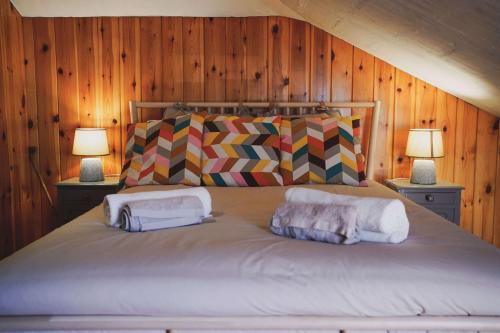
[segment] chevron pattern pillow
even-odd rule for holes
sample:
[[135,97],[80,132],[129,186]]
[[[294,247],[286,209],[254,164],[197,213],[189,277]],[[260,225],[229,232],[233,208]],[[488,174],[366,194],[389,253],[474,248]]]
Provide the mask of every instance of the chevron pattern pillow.
[[127,138],[125,162],[120,179],[122,185],[131,186],[154,184],[174,184],[201,185],[201,147],[204,116],[195,113],[162,120],[157,120],[141,123],[129,124],[127,130]]
[[280,117],[247,117],[211,115],[205,117],[202,153],[202,181],[205,185],[228,186],[265,186],[282,185],[282,178],[279,172],[280,146]]
[[364,159],[361,152],[360,136],[360,117],[354,116],[352,117],[330,117],[326,118],[318,117],[311,117],[283,119],[281,126],[281,159],[280,168],[285,185],[311,183],[345,184],[355,186],[367,186],[364,170]]

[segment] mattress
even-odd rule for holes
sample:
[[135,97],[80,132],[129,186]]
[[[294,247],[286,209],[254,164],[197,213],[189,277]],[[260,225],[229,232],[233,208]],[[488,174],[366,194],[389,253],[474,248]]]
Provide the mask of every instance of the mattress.
[[[311,185],[305,186],[335,193],[364,196],[399,197],[404,201],[411,225],[409,239],[401,244],[360,243],[355,245],[336,245],[283,238],[270,233],[268,223],[276,206],[283,201],[287,187],[237,188],[208,187],[213,199],[215,222],[147,233],[128,233],[105,226],[101,205],[95,208],[0,262],[0,315],[137,315],[160,316],[271,316],[294,315],[347,316],[397,316],[500,315],[500,250],[466,233],[451,223],[379,184],[372,182],[365,188],[330,185]],[[144,186],[126,190],[126,192],[164,190],[183,186]]]

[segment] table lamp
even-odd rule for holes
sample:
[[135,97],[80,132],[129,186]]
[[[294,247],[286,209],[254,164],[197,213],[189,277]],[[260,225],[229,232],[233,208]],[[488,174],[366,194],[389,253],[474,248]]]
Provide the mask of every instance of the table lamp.
[[[416,184],[431,185],[436,183],[436,177],[435,164],[433,158],[439,158],[444,156],[442,133],[440,129],[410,129],[406,149],[406,155],[410,157],[419,158],[414,160],[412,169],[410,182]],[[426,159],[419,159],[421,158],[428,158]]]
[[81,159],[80,170],[80,182],[96,182],[104,180],[102,162],[99,156],[109,155],[109,150],[106,132],[105,128],[76,128],[72,153],[78,156],[85,156]]

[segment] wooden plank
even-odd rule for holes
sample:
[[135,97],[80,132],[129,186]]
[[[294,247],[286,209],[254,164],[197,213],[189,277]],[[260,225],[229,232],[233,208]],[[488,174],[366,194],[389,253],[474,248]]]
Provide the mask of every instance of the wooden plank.
[[[374,97],[374,57],[371,55],[355,47],[353,55],[353,90],[352,95],[353,101],[372,101]],[[361,116],[362,136],[362,151],[366,157],[369,147],[370,130],[372,114],[370,109],[353,109],[353,114]]]
[[[51,18],[38,18],[33,21],[36,77],[37,77],[36,83],[39,135],[39,141],[44,143],[40,145],[40,170],[44,181],[46,184],[55,205],[56,203],[56,194],[55,185],[60,179],[59,115],[58,111],[57,90],[57,75],[54,22]],[[42,215],[43,229],[46,233],[56,227],[56,213],[55,208],[50,206],[49,202],[45,194],[42,198]]]
[[416,128],[436,128],[436,97],[437,93],[435,87],[421,80],[416,79],[416,82],[415,119],[413,126]]
[[8,125],[8,119],[7,110],[11,109],[10,86],[8,83],[8,68],[7,54],[10,44],[8,43],[7,30],[8,26],[7,18],[9,1],[2,0],[0,3],[0,39],[3,41],[0,44],[0,153],[3,158],[3,163],[0,163],[0,213],[2,217],[0,220],[0,258],[7,256],[15,250],[15,233],[12,191],[12,184],[10,176],[10,166],[12,163],[10,159],[10,151],[9,147],[11,143],[11,130]]
[[268,98],[269,101],[277,101],[284,102],[288,101],[289,75],[290,33],[290,19],[283,17],[269,17],[268,22],[268,63],[269,67]]
[[[29,18],[24,18],[22,22],[23,28],[24,60],[25,82],[25,109],[27,112],[27,117],[28,147],[36,147],[36,152],[31,153],[31,157],[36,168],[40,169],[39,161],[38,118],[36,91],[35,56],[33,30],[33,19]],[[28,174],[31,192],[31,209],[26,212],[29,216],[30,222],[30,227],[33,231],[31,241],[39,238],[45,233],[42,229],[41,216],[41,188],[39,180],[33,171],[31,166],[28,166],[29,170]]]
[[266,101],[268,92],[267,87],[268,78],[267,63],[267,17],[248,17],[246,20],[246,36],[247,86],[247,101]]
[[353,50],[354,52],[353,46],[345,41],[334,36],[332,36],[332,51],[330,55],[330,58],[332,62],[332,72],[331,76],[332,82],[331,84],[332,88],[331,97],[332,95],[332,101],[339,102],[347,102],[352,100]]
[[33,213],[40,213],[40,202],[37,203],[38,208],[34,210],[34,203],[38,196],[33,196],[35,182],[32,173],[28,152],[29,144],[33,142],[36,150],[38,141],[32,142],[34,136],[37,132],[30,133],[29,124],[30,114],[27,103],[25,60],[23,37],[24,33],[22,19],[15,9],[11,5],[8,20],[7,42],[9,46],[8,69],[9,73],[7,83],[11,88],[8,96],[11,100],[10,109],[6,113],[7,125],[10,129],[10,167],[12,190],[12,196],[15,218],[15,235],[16,249],[26,245],[35,239],[42,232],[39,224],[32,225],[38,222],[40,218],[32,219]]
[[190,18],[185,17],[183,20],[183,52],[184,56],[183,67],[183,79],[184,81],[183,88],[184,101],[204,101],[204,61],[203,57],[204,53],[203,22],[203,18]]
[[99,126],[106,128],[110,155],[103,157],[103,166],[105,175],[112,175],[120,173],[122,162],[120,118],[121,117],[120,106],[120,41],[119,18],[99,18],[98,34],[99,50],[99,67],[100,72],[98,76],[99,85],[102,91],[100,103],[100,113]]
[[455,142],[455,155],[454,178],[454,182],[460,184],[466,188],[462,191],[461,204],[461,227],[470,232],[473,232],[473,215],[475,166],[476,154],[476,140],[477,128],[478,112],[477,108],[458,99],[457,108],[457,120]]
[[474,187],[473,222],[473,233],[477,236],[491,243],[494,241],[494,229],[495,189],[495,181],[497,168],[496,163],[497,145],[495,144],[498,139],[498,121],[497,117],[482,110],[478,110],[477,127],[476,162],[475,172]]
[[76,18],[76,34],[77,56],[78,88],[79,104],[78,103],[80,127],[93,127],[97,126],[97,101],[96,92],[97,88],[96,77],[97,55],[96,51],[97,47],[97,20],[90,18]]
[[395,94],[394,129],[393,150],[392,154],[393,158],[393,178],[410,178],[411,160],[405,154],[408,135],[409,130],[412,126],[412,115],[414,114],[415,100],[415,78],[408,74],[396,68],[395,75]]
[[60,120],[59,124],[60,134],[60,149],[61,171],[61,178],[65,179],[79,175],[79,171],[80,157],[72,155],[72,150],[75,130],[79,125],[79,114],[77,68],[77,60],[75,34],[75,25],[76,23],[74,18],[57,18],[54,22],[55,29],[56,47],[57,83],[58,107]]
[[457,98],[438,89],[437,91],[436,106],[436,128],[440,128],[442,132],[444,148],[444,157],[436,159],[435,158],[437,178],[453,182],[454,176],[455,140],[456,132]]
[[304,21],[300,21],[295,19],[290,19],[290,39],[291,43],[290,54],[290,76],[289,97],[289,101],[293,102],[300,101],[310,101],[310,25]]
[[204,58],[205,62],[204,66],[205,72],[204,92],[205,96],[205,101],[225,101],[226,81],[225,55],[226,37],[226,18],[204,18]]
[[[161,59],[162,55],[162,39],[161,35],[162,29],[161,17],[141,17],[140,20],[140,45],[141,77],[141,94],[144,101],[162,101],[162,63]],[[161,119],[162,115],[161,110],[151,110],[144,114],[145,118],[142,120]]]
[[245,18],[227,18],[226,21],[226,74],[226,101],[236,101],[243,102],[246,98],[247,94],[246,73],[246,54],[245,31]]
[[[500,247],[500,131],[497,140],[497,163],[496,182],[495,205],[494,228],[494,242],[497,247]],[[500,121],[500,118],[497,118],[497,128]]]
[[162,90],[162,101],[183,101],[183,60],[182,17],[162,17],[162,43],[163,47],[162,54]]
[[322,101],[326,102],[330,101],[331,85],[331,36],[325,31],[314,26],[312,26],[311,37],[311,101]]
[[381,110],[379,118],[378,131],[378,135],[375,153],[375,180],[382,181],[392,176],[392,164],[393,160],[392,156],[393,146],[394,110],[395,78],[395,71],[394,67],[377,58],[375,60],[374,95],[374,100],[381,100]]
[[122,159],[124,156],[127,136],[126,131],[127,126],[130,122],[129,101],[134,100],[141,100],[140,55],[140,22],[138,18],[123,17],[119,19],[120,29],[120,48],[121,52],[120,57],[120,80],[121,102],[121,117]]

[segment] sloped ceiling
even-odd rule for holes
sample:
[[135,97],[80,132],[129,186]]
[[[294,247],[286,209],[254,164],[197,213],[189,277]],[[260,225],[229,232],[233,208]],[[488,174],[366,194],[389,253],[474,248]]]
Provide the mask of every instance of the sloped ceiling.
[[305,20],[413,75],[500,117],[500,1],[496,0],[141,0],[13,0],[14,4],[23,16],[234,16],[260,16],[275,15],[286,16]]

